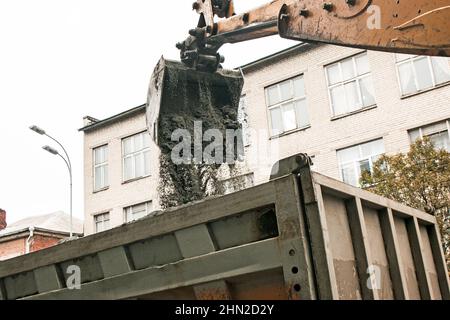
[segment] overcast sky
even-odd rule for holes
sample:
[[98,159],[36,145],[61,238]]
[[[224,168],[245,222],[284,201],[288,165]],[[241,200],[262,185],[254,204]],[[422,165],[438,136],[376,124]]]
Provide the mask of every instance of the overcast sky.
[[[151,0],[0,0],[0,208],[6,209],[10,223],[28,216],[44,214],[60,210],[69,211],[67,170],[62,160],[42,150],[42,145],[56,146],[47,138],[36,134],[28,129],[29,125],[36,124],[61,141],[70,154],[74,169],[74,215],[83,219],[83,135],[77,131],[82,125],[82,116],[89,115],[101,119],[145,103],[148,83],[152,70],[161,55],[173,59],[178,59],[178,53],[174,45],[185,38],[188,30],[196,25],[198,17],[191,9],[192,0],[155,1]],[[227,59],[224,67],[233,68],[295,44],[276,37],[239,44],[224,46],[221,52]],[[238,12],[266,3],[268,0],[237,0],[235,5]]]

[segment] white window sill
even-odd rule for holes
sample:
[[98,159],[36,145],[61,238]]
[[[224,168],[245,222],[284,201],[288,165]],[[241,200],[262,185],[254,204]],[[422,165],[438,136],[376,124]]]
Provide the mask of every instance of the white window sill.
[[94,189],[93,194],[96,194],[109,190],[109,186],[101,189],[95,190]]
[[299,128],[293,130],[287,131],[278,135],[271,136],[269,140],[274,140],[280,138],[302,131],[306,131],[306,130],[311,128],[311,125],[307,125],[307,126]]
[[405,99],[419,95],[437,89],[450,85],[450,81],[439,84],[433,87],[421,90],[418,91],[413,93],[407,94],[401,96],[400,99]]
[[331,121],[335,121],[340,119],[348,117],[364,112],[377,108],[377,104],[373,105],[356,110],[351,112],[334,116],[331,119]]
[[151,175],[148,175],[144,176],[135,178],[125,181],[122,182],[122,186],[123,185],[135,182],[141,180],[146,179],[150,177],[151,177]]

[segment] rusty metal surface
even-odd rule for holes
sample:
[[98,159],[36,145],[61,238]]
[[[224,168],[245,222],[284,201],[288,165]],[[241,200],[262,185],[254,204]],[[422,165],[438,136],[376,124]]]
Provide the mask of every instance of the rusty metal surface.
[[202,16],[199,22],[198,27],[203,27],[208,26],[212,28],[214,24],[214,17],[215,15],[221,18],[227,18],[231,17],[235,15],[234,10],[234,5],[233,0],[196,0],[193,4],[193,8],[198,14]]
[[[312,177],[317,189],[315,198],[319,204],[319,212],[321,216],[320,227],[314,226],[315,233],[322,235],[328,244],[325,248],[325,252],[333,261],[328,270],[329,274],[335,274],[331,279],[331,286],[337,289],[337,295],[333,295],[333,299],[393,299],[395,294],[395,299],[450,299],[450,288],[448,274],[443,254],[441,253],[440,236],[433,232],[437,223],[435,217],[357,188],[351,187],[330,178],[313,173]],[[313,239],[313,258],[317,259],[323,251],[314,249]],[[382,245],[373,245],[382,239]],[[439,285],[434,284],[438,278]],[[352,281],[353,287],[348,286]]]
[[[203,68],[198,63],[201,58],[215,62],[203,70],[215,71],[225,59],[216,53],[223,44],[241,42],[278,34],[284,38],[308,42],[317,42],[382,51],[411,54],[442,56],[450,56],[450,0],[397,0],[327,0],[323,1],[311,0],[276,0],[255,9],[236,15],[232,0],[198,0],[192,5],[200,16],[198,27],[189,31],[190,37],[177,44],[182,61],[190,67],[199,70]],[[222,18],[215,22],[214,16]]]
[[282,37],[292,39],[304,41],[314,41],[346,46],[357,47],[375,50],[402,53],[428,55],[450,56],[450,0],[411,0],[407,1],[377,0],[356,0],[352,1],[334,0],[328,0],[325,7],[323,2],[314,0],[302,0],[283,6],[279,18],[279,32]]
[[208,283],[200,286],[194,287],[194,290],[197,300],[231,300],[232,298],[228,285],[225,281],[218,281],[216,282]]
[[288,300],[283,281],[283,275],[281,270],[269,270],[271,271],[257,273],[228,279],[226,282],[228,293],[221,289],[214,289],[214,286],[209,290],[210,284],[206,284],[199,289],[200,286],[194,287],[185,287],[137,297],[140,300],[166,300],[170,299],[181,300],[226,300],[230,299],[237,300],[257,300],[261,301],[270,300]]
[[[228,19],[218,21],[216,26],[214,35],[224,43],[234,43],[278,34],[277,21],[280,10],[284,4],[293,2],[292,0],[288,1],[284,0],[278,0],[241,14],[232,17]],[[209,41],[215,41],[214,37]]]
[[216,12],[212,9],[211,0],[207,1],[199,0],[199,8],[196,12],[207,18],[198,25],[205,28],[205,42],[218,50],[223,43],[235,43],[278,34],[282,37],[290,39],[308,42],[318,42],[383,51],[413,54],[450,56],[450,0],[435,0],[431,1],[423,0],[396,1],[388,0],[329,0],[325,1],[309,0],[275,0],[265,5],[238,15],[231,16],[222,12],[220,16],[229,18],[220,20],[215,24],[213,17]]
[[[197,1],[193,3],[193,8],[200,16],[199,22],[197,27],[201,27],[200,28],[209,26],[209,28],[211,28],[214,24],[214,12],[213,7],[212,0],[208,0],[204,1],[202,0],[197,0]],[[212,29],[210,29],[209,29],[207,33],[207,36],[211,34]]]

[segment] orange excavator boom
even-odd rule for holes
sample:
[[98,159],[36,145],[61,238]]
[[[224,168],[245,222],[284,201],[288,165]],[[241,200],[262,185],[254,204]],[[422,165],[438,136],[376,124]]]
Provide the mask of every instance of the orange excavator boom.
[[198,27],[189,31],[190,37],[176,46],[181,50],[181,58],[187,65],[201,69],[216,69],[223,59],[217,52],[222,45],[228,43],[236,43],[277,34],[284,38],[307,42],[316,42],[381,51],[410,54],[441,56],[450,56],[450,0],[275,0],[265,5],[238,15],[234,11],[233,0],[198,0],[192,5],[200,16]]

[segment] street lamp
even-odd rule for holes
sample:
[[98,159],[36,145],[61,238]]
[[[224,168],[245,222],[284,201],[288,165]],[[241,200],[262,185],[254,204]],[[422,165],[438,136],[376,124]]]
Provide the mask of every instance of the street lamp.
[[58,144],[62,149],[66,157],[62,155],[55,149],[49,146],[44,146],[43,149],[53,155],[57,155],[63,159],[67,166],[69,172],[70,182],[70,238],[73,238],[73,220],[72,216],[73,214],[72,210],[73,206],[73,184],[72,167],[71,163],[70,158],[66,150],[61,143],[51,136],[47,134],[45,130],[37,126],[33,125],[29,129],[41,135],[44,135],[48,137]]
[[45,135],[46,133],[45,131],[37,126],[31,126],[30,129],[35,132],[41,135]]
[[49,146],[45,146],[41,148],[48,152],[54,155],[60,155],[58,151],[54,149]]

